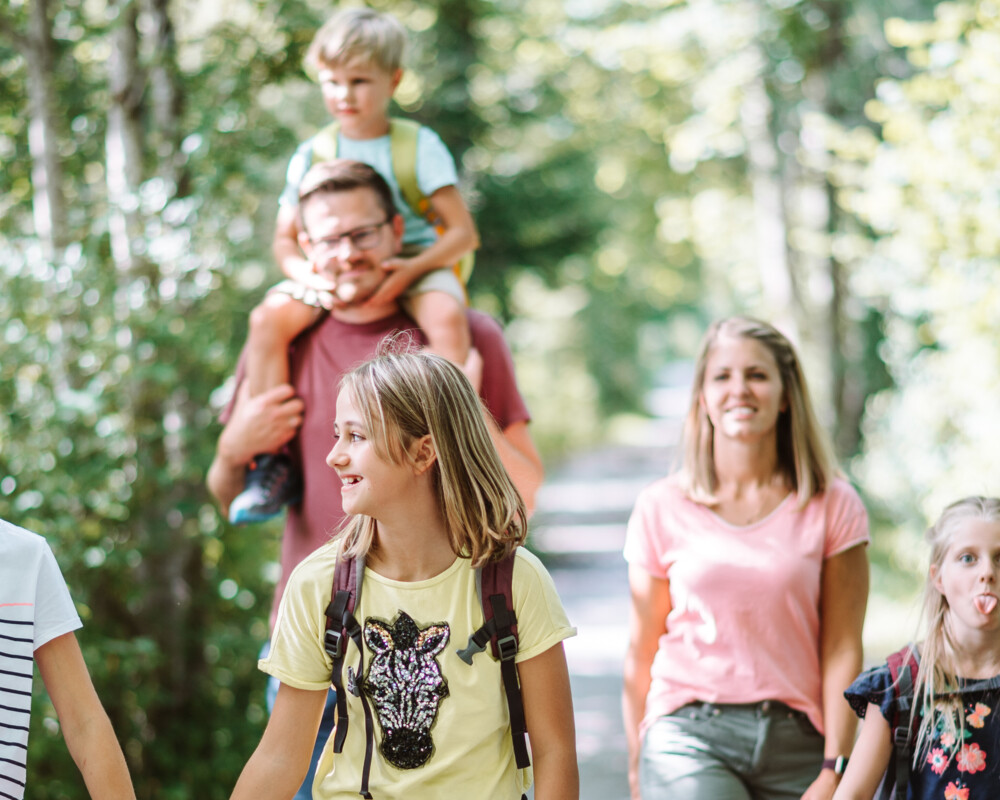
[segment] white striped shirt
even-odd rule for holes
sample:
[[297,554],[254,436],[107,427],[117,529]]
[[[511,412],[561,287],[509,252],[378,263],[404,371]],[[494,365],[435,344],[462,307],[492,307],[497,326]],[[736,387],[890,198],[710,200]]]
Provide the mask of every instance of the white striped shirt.
[[22,800],[25,793],[26,762],[34,659],[34,651],[54,638],[79,628],[81,624],[65,582],[47,542],[39,536],[0,519],[0,799],[5,800]]

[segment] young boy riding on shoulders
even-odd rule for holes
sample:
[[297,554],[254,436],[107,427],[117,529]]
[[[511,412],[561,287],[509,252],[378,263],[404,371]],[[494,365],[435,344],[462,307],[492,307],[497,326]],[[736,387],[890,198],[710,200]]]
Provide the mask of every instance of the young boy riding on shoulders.
[[[319,29],[305,57],[307,67],[320,83],[325,106],[335,121],[298,147],[289,165],[286,186],[280,198],[273,245],[274,255],[285,277],[251,313],[245,372],[252,397],[289,382],[288,346],[333,306],[352,303],[351,284],[338,286],[313,271],[312,262],[302,254],[303,233],[298,204],[298,186],[312,164],[340,157],[369,164],[387,180],[406,225],[402,252],[382,265],[391,272],[373,300],[386,301],[397,298],[428,338],[428,349],[460,365],[468,359],[471,339],[466,315],[465,270],[461,267],[479,244],[477,228],[458,190],[455,161],[439,137],[429,128],[388,116],[391,99],[402,78],[402,62],[407,33],[395,18],[362,7],[340,11]],[[278,514],[283,506],[297,500],[300,484],[284,455],[262,455],[248,475],[246,492],[231,505],[230,520],[237,524],[262,520]],[[377,246],[387,220],[371,230],[352,231],[331,241],[311,242],[312,247],[351,252]]]

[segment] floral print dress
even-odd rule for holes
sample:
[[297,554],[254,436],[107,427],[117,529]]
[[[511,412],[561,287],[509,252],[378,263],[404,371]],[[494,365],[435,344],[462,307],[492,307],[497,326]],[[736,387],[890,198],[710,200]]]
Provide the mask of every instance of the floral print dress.
[[[906,800],[994,800],[1000,797],[1000,675],[987,680],[960,680],[960,696],[965,714],[961,742],[956,743],[954,735],[944,732],[944,723],[940,721],[928,747],[922,749],[919,767],[911,770]],[[845,692],[845,696],[859,717],[864,717],[869,703],[879,706],[884,717],[892,725],[896,715],[896,695],[888,665],[865,671]]]

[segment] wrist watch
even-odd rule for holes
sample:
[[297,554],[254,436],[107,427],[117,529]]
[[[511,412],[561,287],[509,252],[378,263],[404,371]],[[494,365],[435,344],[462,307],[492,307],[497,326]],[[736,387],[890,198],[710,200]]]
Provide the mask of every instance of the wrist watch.
[[836,776],[842,776],[846,768],[848,761],[848,757],[839,754],[837,757],[824,759],[822,763],[822,768],[832,770]]

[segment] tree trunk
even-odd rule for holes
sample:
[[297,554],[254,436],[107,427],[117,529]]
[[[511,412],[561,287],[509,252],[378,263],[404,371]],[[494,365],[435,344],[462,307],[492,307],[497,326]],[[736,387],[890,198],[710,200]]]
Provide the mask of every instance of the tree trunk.
[[66,223],[66,206],[63,191],[62,165],[57,150],[55,91],[52,82],[54,74],[55,49],[48,10],[48,0],[33,0],[29,5],[29,35],[23,42],[22,54],[25,58],[30,113],[29,132],[29,149],[32,159],[33,211],[35,231],[46,259],[53,260],[69,239]]
[[110,36],[111,49],[108,61],[108,81],[110,97],[107,121],[106,146],[106,164],[109,210],[109,230],[112,255],[120,276],[120,293],[118,314],[120,320],[127,319],[130,296],[133,290],[141,292],[143,287],[133,284],[139,272],[133,247],[141,235],[139,219],[139,188],[142,177],[143,139],[141,109],[144,81],[140,69],[138,54],[137,7],[131,0],[119,0],[108,5],[118,13],[118,20]]
[[176,60],[176,41],[174,29],[169,13],[169,0],[147,0],[151,29],[150,38],[152,45],[149,73],[149,89],[154,131],[153,141],[159,174],[173,186],[177,195],[186,195],[186,188],[183,184],[183,164],[180,155],[180,116],[182,108],[182,96],[178,83]]
[[741,113],[741,121],[744,137],[747,143],[748,170],[754,209],[758,268],[769,319],[793,339],[798,339],[798,320],[801,303],[797,290],[788,251],[786,210],[779,155],[771,128],[773,108],[762,78],[758,77],[748,85]]

